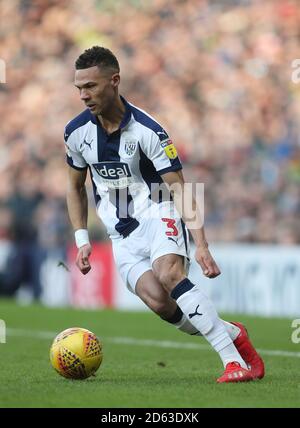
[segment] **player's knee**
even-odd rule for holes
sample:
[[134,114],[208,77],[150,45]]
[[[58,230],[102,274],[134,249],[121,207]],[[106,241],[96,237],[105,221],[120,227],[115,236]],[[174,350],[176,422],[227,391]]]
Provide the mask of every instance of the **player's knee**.
[[178,264],[178,262],[174,261],[173,262],[169,262],[162,266],[158,269],[154,271],[154,276],[155,274],[157,280],[164,286],[164,288],[170,291],[183,279],[184,279],[184,276]]

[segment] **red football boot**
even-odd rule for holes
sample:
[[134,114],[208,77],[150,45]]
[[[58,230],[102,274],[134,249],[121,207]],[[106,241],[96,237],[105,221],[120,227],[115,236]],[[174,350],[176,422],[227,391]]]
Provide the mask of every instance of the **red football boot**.
[[251,370],[254,379],[263,379],[265,372],[264,367],[264,363],[262,359],[256,351],[251,342],[249,338],[248,333],[244,325],[238,322],[232,322],[230,323],[238,327],[241,331],[238,337],[233,342],[241,356]]
[[245,382],[254,380],[253,376],[251,372],[251,371],[241,367],[241,365],[237,362],[232,362],[227,364],[225,370],[223,374],[220,378],[217,379],[217,383]]

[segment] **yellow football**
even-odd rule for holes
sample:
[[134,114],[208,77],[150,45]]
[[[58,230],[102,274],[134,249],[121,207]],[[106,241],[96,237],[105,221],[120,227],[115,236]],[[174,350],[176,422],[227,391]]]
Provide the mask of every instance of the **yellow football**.
[[67,378],[74,379],[85,379],[95,374],[102,362],[103,357],[102,348],[102,344],[95,334],[88,330],[83,328],[74,327],[64,330],[55,337],[50,349],[50,361],[55,370],[61,375]]

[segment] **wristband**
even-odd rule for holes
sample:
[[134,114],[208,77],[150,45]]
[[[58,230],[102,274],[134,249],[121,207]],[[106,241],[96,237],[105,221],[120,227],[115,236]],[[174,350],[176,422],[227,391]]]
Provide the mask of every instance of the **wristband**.
[[90,244],[88,233],[88,230],[86,229],[79,229],[75,231],[75,239],[76,245],[78,249],[83,246],[87,244]]

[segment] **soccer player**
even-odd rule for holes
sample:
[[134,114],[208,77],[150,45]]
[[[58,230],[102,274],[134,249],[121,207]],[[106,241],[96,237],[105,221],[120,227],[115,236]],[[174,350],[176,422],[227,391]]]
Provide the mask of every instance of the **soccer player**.
[[[213,278],[219,275],[220,271],[209,250],[201,220],[200,207],[184,181],[181,164],[175,148],[166,131],[149,115],[129,102],[119,95],[120,71],[118,60],[110,50],[95,45],[81,54],[75,62],[75,84],[82,100],[87,108],[67,124],[65,131],[65,141],[67,153],[68,175],[67,206],[71,222],[75,232],[75,239],[78,250],[76,263],[82,274],[87,274],[91,268],[89,257],[92,251],[87,230],[87,198],[85,184],[88,169],[92,180],[97,212],[104,224],[111,239],[115,262],[127,287],[134,293],[153,311],[163,319],[186,333],[204,336],[219,355],[226,370],[217,382],[250,381],[264,376],[264,364],[252,345],[243,324],[229,323],[220,319],[213,305],[206,295],[188,279],[189,247],[187,225],[196,246],[195,259],[200,265],[206,277]],[[186,203],[180,204],[187,196],[192,203],[192,221]],[[166,193],[162,190],[164,185],[170,190]]]

